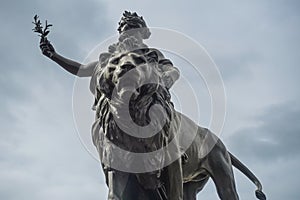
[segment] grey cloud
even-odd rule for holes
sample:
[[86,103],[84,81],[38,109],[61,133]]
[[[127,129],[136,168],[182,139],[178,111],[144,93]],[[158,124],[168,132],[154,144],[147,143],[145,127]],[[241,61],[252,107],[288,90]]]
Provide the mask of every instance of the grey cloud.
[[234,152],[238,152],[241,156],[254,159],[253,160],[259,159],[262,161],[272,161],[281,159],[285,160],[300,154],[300,108],[293,103],[270,106],[265,112],[259,115],[253,120],[256,121],[257,125],[253,127],[244,128],[238,131],[228,138],[230,149]]
[[[224,3],[213,1],[208,2],[196,1],[175,3],[171,1],[158,2],[106,1],[53,1],[49,2],[37,1],[11,1],[2,2],[0,15],[1,29],[0,33],[1,43],[0,55],[1,69],[0,79],[1,89],[0,108],[1,112],[0,155],[0,199],[14,200],[19,199],[106,199],[107,190],[100,167],[84,150],[75,134],[72,121],[71,101],[73,77],[42,56],[38,47],[38,38],[31,30],[32,26],[31,22],[33,15],[39,14],[42,20],[48,19],[53,25],[49,38],[59,52],[66,56],[80,61],[85,57],[85,53],[97,43],[116,32],[117,22],[125,8],[135,11],[144,16],[149,26],[158,26],[176,29],[191,36],[205,46],[219,66],[228,89],[230,109],[228,117],[232,119],[227,129],[231,131],[237,122],[241,126],[240,130],[225,140],[230,150],[248,164],[261,179],[266,189],[269,199],[300,199],[297,185],[299,177],[291,172],[297,171],[299,163],[299,121],[298,84],[299,70],[298,66],[299,48],[299,1],[289,1],[264,2],[258,1],[244,2],[228,1]],[[296,100],[292,103],[273,106],[267,109],[265,105],[257,105],[262,101],[276,101],[262,89],[266,84],[269,89],[278,91],[282,102],[289,100]],[[237,174],[239,192],[242,199],[253,199],[253,185]],[[199,198],[216,197],[214,185],[209,184]],[[249,91],[235,90],[236,86],[245,85],[252,81],[255,85]],[[247,127],[247,119],[258,123],[256,127]],[[264,109],[265,112],[248,119],[252,114]],[[257,98],[257,102],[245,97],[246,95]],[[253,66],[266,71],[259,70],[253,73]],[[236,112],[236,119],[229,114]],[[169,9],[171,5],[179,9]],[[243,107],[249,107],[249,109],[239,110]],[[257,77],[262,77],[256,83]],[[284,158],[284,163],[279,161]]]
[[[235,132],[224,140],[229,151],[235,155],[250,168],[250,169],[260,180],[263,185],[264,191],[269,199],[300,199],[297,186],[300,178],[294,172],[298,170],[300,159],[299,155],[300,151],[299,147],[300,143],[300,127],[299,123],[300,115],[300,106],[295,102],[286,102],[281,104],[271,105],[255,115],[248,117],[248,125]],[[253,186],[247,178],[235,169],[235,175],[237,184],[237,188],[241,198],[253,199]]]
[[11,103],[1,116],[1,124],[6,126],[1,126],[0,143],[0,151],[2,152],[0,158],[0,199],[19,199],[23,197],[34,199],[48,199],[52,198],[61,199],[69,198],[81,200],[84,196],[90,199],[98,199],[97,197],[106,196],[104,181],[99,164],[94,161],[81,146],[78,138],[73,127],[70,102],[64,94],[68,87],[57,84],[51,84],[51,77],[43,79],[49,83],[42,88],[37,85],[31,84],[31,95],[34,100],[26,101],[20,101],[16,104]]
[[[93,199],[105,198],[107,193],[100,165],[91,158],[81,145],[76,133],[72,119],[71,101],[72,93],[73,77],[66,73],[52,62],[41,55],[38,45],[39,39],[32,31],[33,26],[31,22],[34,14],[39,14],[42,20],[48,19],[54,26],[51,30],[50,37],[59,52],[63,51],[70,57],[80,61],[83,57],[84,50],[80,48],[82,44],[92,39],[99,40],[104,38],[107,20],[105,18],[105,9],[101,3],[93,1],[80,2],[68,1],[54,1],[50,2],[30,1],[22,2],[8,1],[1,4],[0,20],[1,24],[1,44],[0,57],[1,61],[0,88],[1,129],[0,140],[0,199],[14,200],[19,199],[82,199],[86,198]],[[73,13],[73,17],[66,17],[68,13]],[[81,11],[84,16],[78,15]]]
[[[53,43],[60,51],[65,52],[67,51],[70,56],[82,57],[82,46],[87,44],[92,45],[96,45],[94,44],[106,38],[102,37],[107,34],[108,24],[107,22],[109,21],[106,16],[105,4],[100,1],[94,1],[91,0],[87,1],[52,1],[51,4],[39,3],[40,9],[37,11],[42,19],[48,19],[53,25],[52,30],[53,34],[50,33],[50,38]],[[94,48],[91,45],[90,48]]]

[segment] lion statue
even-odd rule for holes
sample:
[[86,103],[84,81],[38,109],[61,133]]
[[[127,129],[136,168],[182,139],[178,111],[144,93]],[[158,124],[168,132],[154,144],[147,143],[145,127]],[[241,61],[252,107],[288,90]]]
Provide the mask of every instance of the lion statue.
[[[118,199],[122,200],[133,199],[165,200],[170,199],[175,200],[179,199],[196,200],[196,196],[210,178],[214,181],[220,199],[238,199],[232,168],[234,166],[247,176],[257,187],[256,195],[259,200],[266,200],[261,184],[254,174],[236,158],[228,152],[221,140],[207,129],[197,126],[192,120],[175,110],[170,98],[170,94],[164,85],[159,71],[158,52],[152,49],[144,48],[127,52],[122,52],[107,56],[105,64],[95,71],[95,102],[97,113],[97,119],[93,127],[93,141],[98,150],[109,189],[109,199]],[[135,163],[132,153],[144,153],[156,151],[167,146],[175,139],[174,152],[165,152],[157,155],[150,161],[145,158],[139,161],[144,164],[139,166],[151,169],[151,165],[160,166],[155,170],[142,173],[124,172],[114,169],[115,166],[124,166],[135,167],[130,163]],[[187,140],[192,140],[191,145],[183,151],[180,148],[180,144]],[[149,130],[155,130],[155,126],[161,128],[155,135],[144,134]],[[166,165],[167,161],[174,155],[179,159]],[[112,153],[116,146],[125,151]],[[140,131],[136,131],[134,126],[142,127]],[[156,104],[160,105],[159,109],[152,109]],[[136,135],[129,133],[135,131]]]
[[[109,185],[111,199],[133,199],[132,195],[134,195],[134,199],[161,199],[160,196],[165,196],[169,199],[175,199],[183,195],[182,182],[182,172],[180,160],[173,162],[163,170],[165,162],[172,156],[165,152],[158,153],[150,159],[146,157],[140,161],[145,163],[139,167],[144,168],[147,173],[127,173],[113,169],[121,167],[129,169],[137,166],[133,153],[144,153],[156,151],[166,146],[169,142],[175,138],[174,131],[169,131],[176,128],[177,115],[172,104],[168,90],[162,86],[162,79],[156,65],[158,64],[158,56],[156,51],[147,48],[125,53],[121,53],[114,56],[110,57],[105,66],[96,71],[95,80],[97,83],[95,89],[97,119],[93,127],[93,140],[101,159],[106,177],[107,184]],[[142,196],[138,198],[136,192],[131,188],[135,181],[137,185],[141,185],[145,191],[139,192]],[[178,144],[175,146],[173,154],[179,154]],[[116,153],[114,153],[115,146],[123,150]],[[152,109],[156,105],[160,105],[160,108]],[[135,129],[136,135],[131,134]],[[169,181],[162,181],[163,177]],[[142,193],[149,193],[147,197]],[[158,133],[149,136],[153,132]],[[113,178],[109,177],[113,174]],[[151,168],[156,170],[152,171]]]
[[[261,200],[267,199],[262,190],[262,185],[252,172],[230,153],[226,149],[224,145],[219,138],[207,129],[200,127],[187,117],[175,110],[171,98],[169,91],[173,84],[179,77],[179,72],[172,64],[170,60],[164,58],[160,51],[148,47],[142,40],[149,38],[151,34],[143,18],[135,13],[125,11],[120,21],[118,30],[120,34],[118,42],[109,46],[108,52],[100,54],[99,60],[85,65],[76,62],[62,56],[55,51],[43,32],[41,36],[40,47],[43,54],[58,64],[70,73],[80,77],[91,77],[90,89],[96,99],[93,108],[96,112],[95,122],[92,127],[92,138],[98,152],[109,190],[108,200],[195,200],[198,192],[202,190],[209,178],[214,181],[220,199],[227,200],[237,200],[238,196],[236,191],[232,165],[243,173],[257,186],[256,197]],[[36,22],[37,28],[40,28],[40,24]]]

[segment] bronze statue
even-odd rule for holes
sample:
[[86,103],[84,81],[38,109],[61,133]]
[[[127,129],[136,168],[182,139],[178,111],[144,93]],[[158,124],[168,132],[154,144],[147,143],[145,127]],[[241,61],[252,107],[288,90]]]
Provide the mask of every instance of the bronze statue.
[[[220,199],[238,199],[232,168],[232,164],[243,173],[257,186],[256,195],[258,199],[262,200],[266,199],[259,181],[252,172],[230,153],[226,149],[220,139],[207,129],[198,126],[191,120],[174,109],[169,90],[179,77],[179,70],[158,50],[149,47],[142,41],[149,38],[151,34],[143,18],[134,13],[125,11],[119,23],[119,41],[109,47],[108,52],[101,53],[98,61],[84,65],[59,55],[47,39],[49,25],[42,29],[40,21],[35,16],[36,31],[41,34],[40,48],[43,54],[74,75],[81,77],[91,77],[90,89],[96,99],[93,107],[96,113],[96,119],[92,128],[93,142],[98,151],[109,190],[109,200],[130,200],[134,199],[157,200],[195,200],[198,192],[202,190],[207,181],[211,177],[215,183]],[[117,170],[113,167],[119,165],[130,166],[136,162],[135,153],[142,153],[155,152],[167,146],[172,140],[172,151],[166,151],[162,153],[158,153],[150,159],[146,156],[137,162],[143,162],[142,167],[156,170],[146,170],[142,173],[136,173]],[[186,139],[178,137],[178,131],[183,132],[184,137],[193,139],[191,146],[183,153],[180,147],[180,141]],[[212,150],[206,149],[206,140],[207,136],[216,143]],[[163,164],[173,156],[178,156],[176,160],[167,166]],[[196,137],[191,133],[193,127],[197,132]],[[149,131],[158,129],[152,136]],[[159,106],[154,109],[154,104]],[[116,152],[116,147],[121,149]],[[205,151],[209,151],[206,156]]]

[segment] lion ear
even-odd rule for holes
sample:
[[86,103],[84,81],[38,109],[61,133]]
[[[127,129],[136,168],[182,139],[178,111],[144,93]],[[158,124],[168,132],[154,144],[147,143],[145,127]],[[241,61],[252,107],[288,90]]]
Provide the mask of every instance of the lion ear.
[[151,62],[151,61],[154,62],[152,61],[157,62],[158,62],[158,55],[156,51],[150,51],[150,52],[146,54],[146,56],[147,60]]

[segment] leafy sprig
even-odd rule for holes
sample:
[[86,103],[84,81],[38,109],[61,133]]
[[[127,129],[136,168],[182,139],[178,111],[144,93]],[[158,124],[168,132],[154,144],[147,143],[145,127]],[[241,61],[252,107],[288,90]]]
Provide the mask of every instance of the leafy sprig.
[[53,26],[51,25],[53,24],[48,24],[47,20],[45,21],[45,25],[44,29],[38,15],[35,15],[34,17],[34,21],[32,22],[35,26],[32,30],[37,33],[38,33],[40,37],[44,38],[48,37],[47,36],[50,32],[49,27]]

